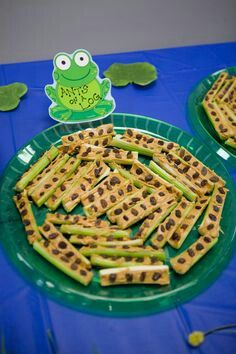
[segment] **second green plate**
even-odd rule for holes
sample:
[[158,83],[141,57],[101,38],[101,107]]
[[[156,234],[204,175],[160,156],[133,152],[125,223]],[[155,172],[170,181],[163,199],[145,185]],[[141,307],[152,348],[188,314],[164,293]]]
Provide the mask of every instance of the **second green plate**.
[[[197,295],[213,281],[223,269],[230,256],[233,247],[236,209],[234,185],[226,169],[216,155],[198,141],[181,130],[163,122],[146,117],[126,114],[113,114],[103,120],[94,122],[69,125],[58,124],[39,134],[17,152],[5,170],[0,188],[1,199],[0,204],[0,216],[1,240],[7,255],[21,275],[32,284],[54,300],[78,310],[106,315],[127,316],[145,315],[151,313],[155,313],[175,306]],[[221,227],[223,231],[216,246],[197,264],[184,276],[178,275],[171,271],[171,282],[169,286],[143,285],[133,285],[110,287],[104,288],[100,286],[97,271],[91,284],[85,287],[71,279],[55,268],[34,251],[27,241],[24,229],[18,212],[12,200],[14,193],[13,188],[22,173],[39,158],[43,151],[49,148],[51,144],[57,144],[62,136],[79,130],[97,126],[109,122],[113,123],[117,133],[123,133],[127,127],[133,127],[149,134],[171,140],[187,148],[205,164],[216,171],[226,182],[229,190],[222,218]],[[37,208],[34,204],[33,208],[38,224],[42,224],[47,211],[47,207]],[[189,246],[198,236],[195,226],[179,251],[180,252]],[[167,245],[166,249],[167,259],[178,253]],[[73,213],[81,213],[83,208],[77,207]],[[140,160],[146,164],[150,161],[142,156]],[[137,225],[132,231],[137,231]]]
[[193,129],[224,161],[231,167],[236,168],[236,150],[233,148],[224,144],[220,139],[215,131],[204,110],[201,103],[205,95],[219,75],[222,71],[226,71],[231,75],[236,75],[236,67],[231,67],[216,72],[212,74],[205,78],[196,85],[191,92],[188,99],[188,116]]

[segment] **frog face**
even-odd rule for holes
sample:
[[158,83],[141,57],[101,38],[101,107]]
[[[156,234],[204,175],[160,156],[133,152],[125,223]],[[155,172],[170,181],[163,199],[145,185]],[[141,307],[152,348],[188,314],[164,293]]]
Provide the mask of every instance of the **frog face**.
[[93,62],[90,55],[87,51],[83,50],[78,50],[71,55],[64,53],[58,53],[54,59],[54,71],[53,73],[55,81],[59,84],[63,86],[72,87],[77,87],[88,83],[95,79],[97,75],[98,71],[97,65]]

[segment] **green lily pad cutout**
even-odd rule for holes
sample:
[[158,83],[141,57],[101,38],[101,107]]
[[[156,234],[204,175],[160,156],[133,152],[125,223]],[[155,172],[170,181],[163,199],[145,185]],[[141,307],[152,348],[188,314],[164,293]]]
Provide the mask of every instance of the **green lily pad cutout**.
[[131,83],[133,83],[141,86],[145,86],[149,84],[157,79],[157,71],[155,67],[151,64],[147,62],[136,62],[138,63],[127,64],[115,63],[110,66],[104,73],[105,77],[110,79],[113,86],[126,86]]
[[20,98],[24,95],[25,95],[28,90],[28,88],[25,84],[16,82],[8,85],[2,86],[0,86],[0,111],[9,111],[14,109],[18,106],[20,102]]

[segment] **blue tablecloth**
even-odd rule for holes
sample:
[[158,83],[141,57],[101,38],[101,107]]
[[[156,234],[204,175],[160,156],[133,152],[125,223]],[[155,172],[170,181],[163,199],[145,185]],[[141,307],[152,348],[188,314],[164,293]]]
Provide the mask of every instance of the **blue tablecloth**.
[[[7,354],[45,354],[58,352],[62,354],[156,354],[183,354],[187,353],[228,354],[236,353],[236,334],[221,334],[209,336],[199,349],[191,349],[185,341],[189,332],[199,329],[204,331],[225,324],[236,322],[236,256],[231,262],[214,284],[203,293],[187,303],[172,310],[155,315],[130,319],[99,317],[73,311],[49,300],[25,282],[18,274],[17,274],[0,249],[0,341],[5,345]],[[159,74],[158,81],[146,88],[139,88],[131,85],[125,88],[113,88],[112,92],[117,104],[116,112],[134,113],[154,117],[175,125],[193,134],[186,117],[186,102],[189,92],[193,85],[209,74],[225,67],[236,65],[236,43],[221,44],[145,51],[97,56],[95,59],[102,73],[109,65],[115,62],[129,63],[139,61],[149,61],[157,67]],[[52,60],[0,66],[0,86],[17,81],[26,83],[30,90],[17,109],[11,112],[0,113],[0,172],[2,172],[6,164],[19,148],[36,134],[55,123],[48,116],[49,101],[44,94],[44,85],[51,82]]]

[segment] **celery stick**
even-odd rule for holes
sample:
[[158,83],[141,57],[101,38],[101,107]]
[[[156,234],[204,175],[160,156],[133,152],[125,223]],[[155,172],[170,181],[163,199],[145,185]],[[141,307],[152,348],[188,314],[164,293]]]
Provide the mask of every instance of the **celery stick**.
[[201,235],[205,235],[206,234],[212,237],[218,237],[220,231],[220,227],[221,217],[224,206],[224,205],[228,190],[224,187],[223,187],[219,184],[215,184],[215,187],[209,203],[205,213],[201,224],[198,229],[198,230]]
[[100,219],[92,218],[88,218],[88,217],[76,214],[71,215],[58,213],[52,214],[54,213],[47,213],[46,216],[46,221],[50,222],[51,223],[60,225],[63,224],[73,224],[85,226],[90,226],[101,227],[101,228],[105,227],[109,227],[110,225],[109,221],[107,221]]
[[172,247],[178,249],[180,248],[192,229],[196,222],[199,218],[203,212],[210,200],[210,197],[203,197],[196,202],[193,209],[188,213],[182,221],[181,223],[176,230],[168,240],[168,242],[171,246]]
[[[65,180],[71,176],[71,175],[76,169],[80,162],[80,160],[77,160],[72,158],[67,161],[67,162],[61,170],[54,175],[52,176],[48,179],[43,182],[46,182],[43,186],[32,193],[32,198],[37,205],[39,207],[43,205],[47,200],[55,191],[58,187],[62,185]],[[56,178],[56,183],[52,180]],[[52,186],[48,188],[47,189],[48,185]]]
[[111,240],[106,241],[102,241],[98,242],[99,245],[104,246],[114,246],[112,245],[123,247],[121,246],[126,246],[130,247],[135,246],[142,246],[143,244],[143,240],[139,239],[131,239],[127,240],[123,239],[124,240],[117,239],[116,240],[110,241]]
[[[216,132],[221,140],[225,141],[229,138],[234,135],[234,130],[227,121],[224,115],[217,104],[213,102],[208,102],[208,103],[204,101],[202,104],[205,111]],[[217,116],[218,120],[215,120]]]
[[137,258],[128,256],[128,257],[109,256],[105,255],[106,256],[99,255],[95,255],[95,254],[91,256],[90,260],[92,265],[102,268],[124,267],[137,266],[142,264],[145,265],[161,265],[162,261],[158,260],[158,258],[154,257],[149,257]]
[[28,187],[27,192],[30,197],[34,191],[42,186],[45,180],[47,180],[50,176],[54,175],[57,171],[63,167],[69,158],[69,155],[65,154],[66,155],[58,155],[52,163],[46,168],[33,180],[31,185],[29,186]]
[[183,194],[188,200],[193,201],[197,198],[197,195],[192,191],[188,187],[177,180],[171,175],[163,169],[153,161],[150,161],[150,162],[149,166],[151,170],[167,181],[171,183],[180,190]]
[[117,256],[121,256],[142,257],[148,256],[151,257],[156,257],[160,260],[165,260],[165,254],[163,250],[161,249],[155,249],[149,246],[145,248],[141,247],[132,247],[126,246],[126,248],[118,246],[106,247],[102,246],[92,245],[93,246],[83,247],[80,249],[80,253],[88,257],[94,254],[106,255]]
[[144,220],[135,236],[136,237],[142,238],[142,239],[144,243],[147,239],[152,233],[159,225],[172,211],[177,205],[178,203],[177,201],[173,201],[171,204],[165,203],[163,203],[159,209],[155,212],[151,214]]
[[221,88],[224,84],[228,77],[228,73],[224,71],[223,71],[218,77],[208,91],[204,98],[204,101],[202,102],[209,102],[213,101],[213,100]]
[[107,237],[101,236],[94,236],[76,235],[72,235],[71,237],[70,235],[69,242],[72,242],[70,243],[80,245],[87,246],[96,244],[105,245],[116,244],[115,241],[118,241],[118,244],[120,244],[120,241],[130,241],[130,238],[128,237],[116,238],[112,236],[105,236]]
[[143,265],[139,266],[135,266],[120,268],[103,269],[99,271],[100,279],[100,284],[103,286],[134,284],[150,284],[167,285],[170,283],[169,272],[169,267],[166,265],[155,265],[157,266],[149,265]]
[[30,181],[31,181],[49,164],[58,154],[58,150],[55,146],[51,146],[50,150],[46,151],[43,155],[35,164],[30,167],[30,169],[23,174],[18,182],[16,183],[15,190],[19,192],[24,190]]
[[141,188],[145,186],[146,187],[148,192],[150,193],[156,190],[154,189],[156,188],[152,188],[151,186],[144,182],[140,180],[133,175],[128,171],[115,163],[109,163],[109,167],[110,166],[112,170],[116,170],[124,177],[130,180],[137,188]]
[[171,236],[172,236],[187,214],[193,209],[194,205],[194,203],[189,201],[183,197],[179,204],[177,205],[175,209],[173,209],[169,216],[160,224],[157,230],[157,232],[155,232],[151,238],[151,244],[156,246],[159,247],[163,247]]
[[106,165],[102,163],[103,165],[100,172],[96,176],[96,168],[92,168],[93,175],[91,175],[91,171],[87,170],[79,180],[68,193],[64,196],[62,200],[62,204],[64,208],[67,212],[70,212],[80,203],[81,199],[81,194],[83,197],[93,189],[98,183],[106,177],[109,176],[110,170],[110,168]]
[[135,144],[129,143],[131,142],[126,142],[121,139],[120,139],[118,135],[117,135],[113,138],[112,142],[112,146],[124,149],[125,150],[131,151],[135,151],[143,155],[149,156],[152,157],[154,152],[154,151],[148,148],[142,147]]
[[18,194],[13,197],[13,199],[19,212],[21,216],[22,222],[23,222],[29,243],[31,244],[35,241],[41,239],[41,236],[38,230],[38,228],[32,209],[31,204],[28,198],[26,190],[22,191],[24,192]]
[[174,257],[170,259],[170,263],[175,272],[179,273],[180,274],[184,274],[197,262],[216,244],[218,240],[217,238],[213,238],[207,235],[206,236],[202,236],[198,238],[198,240],[189,246],[186,250]]
[[74,247],[58,230],[54,225],[48,222],[45,222],[39,229],[40,233],[57,249],[59,249],[62,254],[67,255],[68,252],[71,252],[74,254],[69,257],[71,258],[75,257],[75,259],[79,259],[79,264],[83,265],[90,270],[91,266],[89,260],[79,252],[79,250]]
[[80,172],[79,171],[75,171],[70,177],[70,178],[63,183],[60,187],[58,187],[48,200],[45,203],[45,204],[49,209],[50,210],[55,210],[58,208],[66,194],[69,193],[73,186],[73,184],[77,183],[80,176]]
[[89,284],[92,279],[93,274],[92,273],[92,272],[78,264],[76,262],[72,263],[71,264],[70,259],[60,254],[60,251],[58,251],[58,254],[53,253],[53,250],[55,253],[55,249],[50,247],[51,246],[51,242],[45,241],[39,241],[34,242],[33,247],[40,255],[57,268],[63,272],[70,277],[86,286],[87,285]]
[[129,237],[130,235],[130,231],[132,230],[118,230],[120,229],[109,227],[111,228],[106,228],[86,227],[78,225],[67,225],[65,224],[61,226],[60,230],[62,233],[74,235],[97,236],[105,236],[107,237],[112,236],[116,238]]

